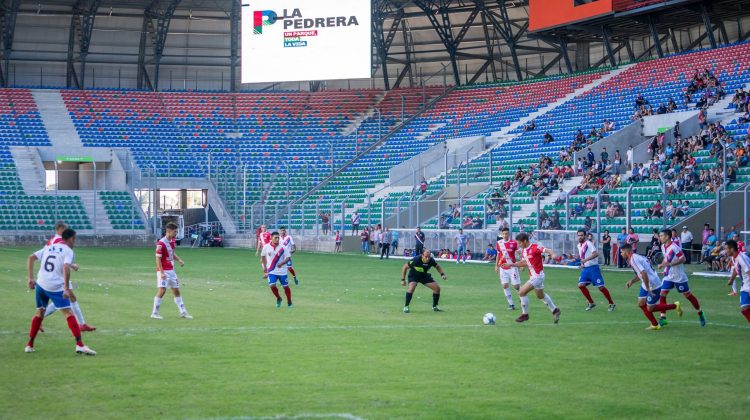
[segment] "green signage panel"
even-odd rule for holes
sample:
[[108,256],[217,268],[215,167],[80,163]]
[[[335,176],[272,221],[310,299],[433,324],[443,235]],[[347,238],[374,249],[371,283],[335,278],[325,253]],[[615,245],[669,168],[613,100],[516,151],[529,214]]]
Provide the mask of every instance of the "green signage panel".
[[55,160],[59,162],[94,162],[94,161],[93,157],[89,156],[57,156]]

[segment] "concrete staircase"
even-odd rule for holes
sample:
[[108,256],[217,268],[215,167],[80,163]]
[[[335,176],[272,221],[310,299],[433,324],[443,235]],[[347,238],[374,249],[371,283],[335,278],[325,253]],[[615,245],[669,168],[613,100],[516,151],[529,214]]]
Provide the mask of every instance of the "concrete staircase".
[[53,146],[66,147],[82,147],[83,145],[65,104],[59,91],[55,90],[38,89],[30,91],[35,101],[44,125]]
[[10,150],[15,163],[17,172],[24,190],[27,195],[38,195],[45,194],[46,190],[46,179],[45,170],[40,156],[36,148],[28,147],[11,147]]
[[97,193],[93,191],[87,190],[64,191],[60,190],[60,195],[71,195],[80,197],[81,202],[97,235],[114,235],[120,233],[125,233],[129,234],[131,232],[119,232],[114,229],[113,228],[103,203]]
[[[513,219],[515,224],[519,220],[530,217],[532,213],[537,212],[536,201],[529,204],[522,205],[520,211],[513,211]],[[552,192],[540,200],[540,209],[544,209],[545,206],[553,204],[561,196],[561,192],[559,189]],[[563,191],[568,192],[581,183],[584,178],[579,176],[577,177],[573,177],[563,182],[561,186]],[[492,227],[496,227],[496,223],[488,226],[488,228]]]

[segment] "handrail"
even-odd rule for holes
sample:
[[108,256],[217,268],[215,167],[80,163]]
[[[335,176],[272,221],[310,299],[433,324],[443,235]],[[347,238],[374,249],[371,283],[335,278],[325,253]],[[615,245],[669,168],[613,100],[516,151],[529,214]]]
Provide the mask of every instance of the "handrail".
[[437,102],[441,100],[456,88],[452,87],[428,103],[422,110],[403,121],[382,137],[363,151],[358,154],[337,169],[330,175],[321,181],[312,189],[308,191],[290,204],[295,206],[307,199],[310,196],[323,187],[334,178],[345,170],[355,162],[365,155],[378,148],[394,134],[399,131],[417,118],[423,115],[427,110],[432,108]]

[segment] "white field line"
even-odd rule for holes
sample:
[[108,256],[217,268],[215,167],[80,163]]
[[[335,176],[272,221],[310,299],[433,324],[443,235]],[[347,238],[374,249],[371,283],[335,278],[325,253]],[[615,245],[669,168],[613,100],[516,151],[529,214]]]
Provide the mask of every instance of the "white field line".
[[[294,331],[329,331],[370,330],[374,331],[381,330],[442,329],[466,329],[510,327],[516,323],[505,323],[488,326],[478,324],[419,324],[413,325],[407,324],[399,325],[395,324],[387,325],[328,325],[318,326],[314,325],[306,326],[251,326],[229,327],[185,327],[167,328],[149,327],[141,328],[97,329],[96,335],[154,334],[173,333],[226,333]],[[580,326],[587,325],[591,326],[624,325],[646,325],[648,321],[587,321],[565,322],[564,317],[558,325],[550,323],[527,323],[525,328],[538,327]],[[706,325],[717,327],[746,330],[750,330],[750,326],[711,322]],[[26,330],[0,330],[0,336],[26,334]],[[60,327],[59,331],[52,331],[44,333],[50,335],[69,335],[69,331]],[[670,324],[698,324],[694,321],[679,320],[670,320]],[[540,310],[541,314],[533,316],[547,317],[547,313]]]
[[290,415],[284,414],[280,414],[273,416],[245,416],[223,417],[214,417],[202,418],[198,420],[270,420],[303,419],[309,419],[334,418],[352,420],[364,420],[364,418],[348,413],[304,413],[300,414]]

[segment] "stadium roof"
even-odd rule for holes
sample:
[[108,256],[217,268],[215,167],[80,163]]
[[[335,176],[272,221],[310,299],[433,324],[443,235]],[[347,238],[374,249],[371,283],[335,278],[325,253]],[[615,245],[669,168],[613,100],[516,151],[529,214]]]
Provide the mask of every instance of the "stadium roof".
[[[327,87],[368,86],[388,87],[427,84],[461,84],[497,80],[516,80],[550,74],[565,73],[670,53],[744,40],[749,36],[750,0],[667,0],[655,6],[534,33],[528,33],[529,2],[525,0],[373,0],[373,80],[329,81]],[[171,88],[227,89],[238,86],[229,82],[237,79],[239,61],[231,48],[239,46],[239,39],[232,36],[232,18],[239,19],[239,0],[2,0],[3,30],[3,63],[1,77],[4,84],[30,84],[31,75],[45,85]],[[244,86],[248,88],[263,88],[268,86]],[[712,27],[711,36],[704,29]]]

